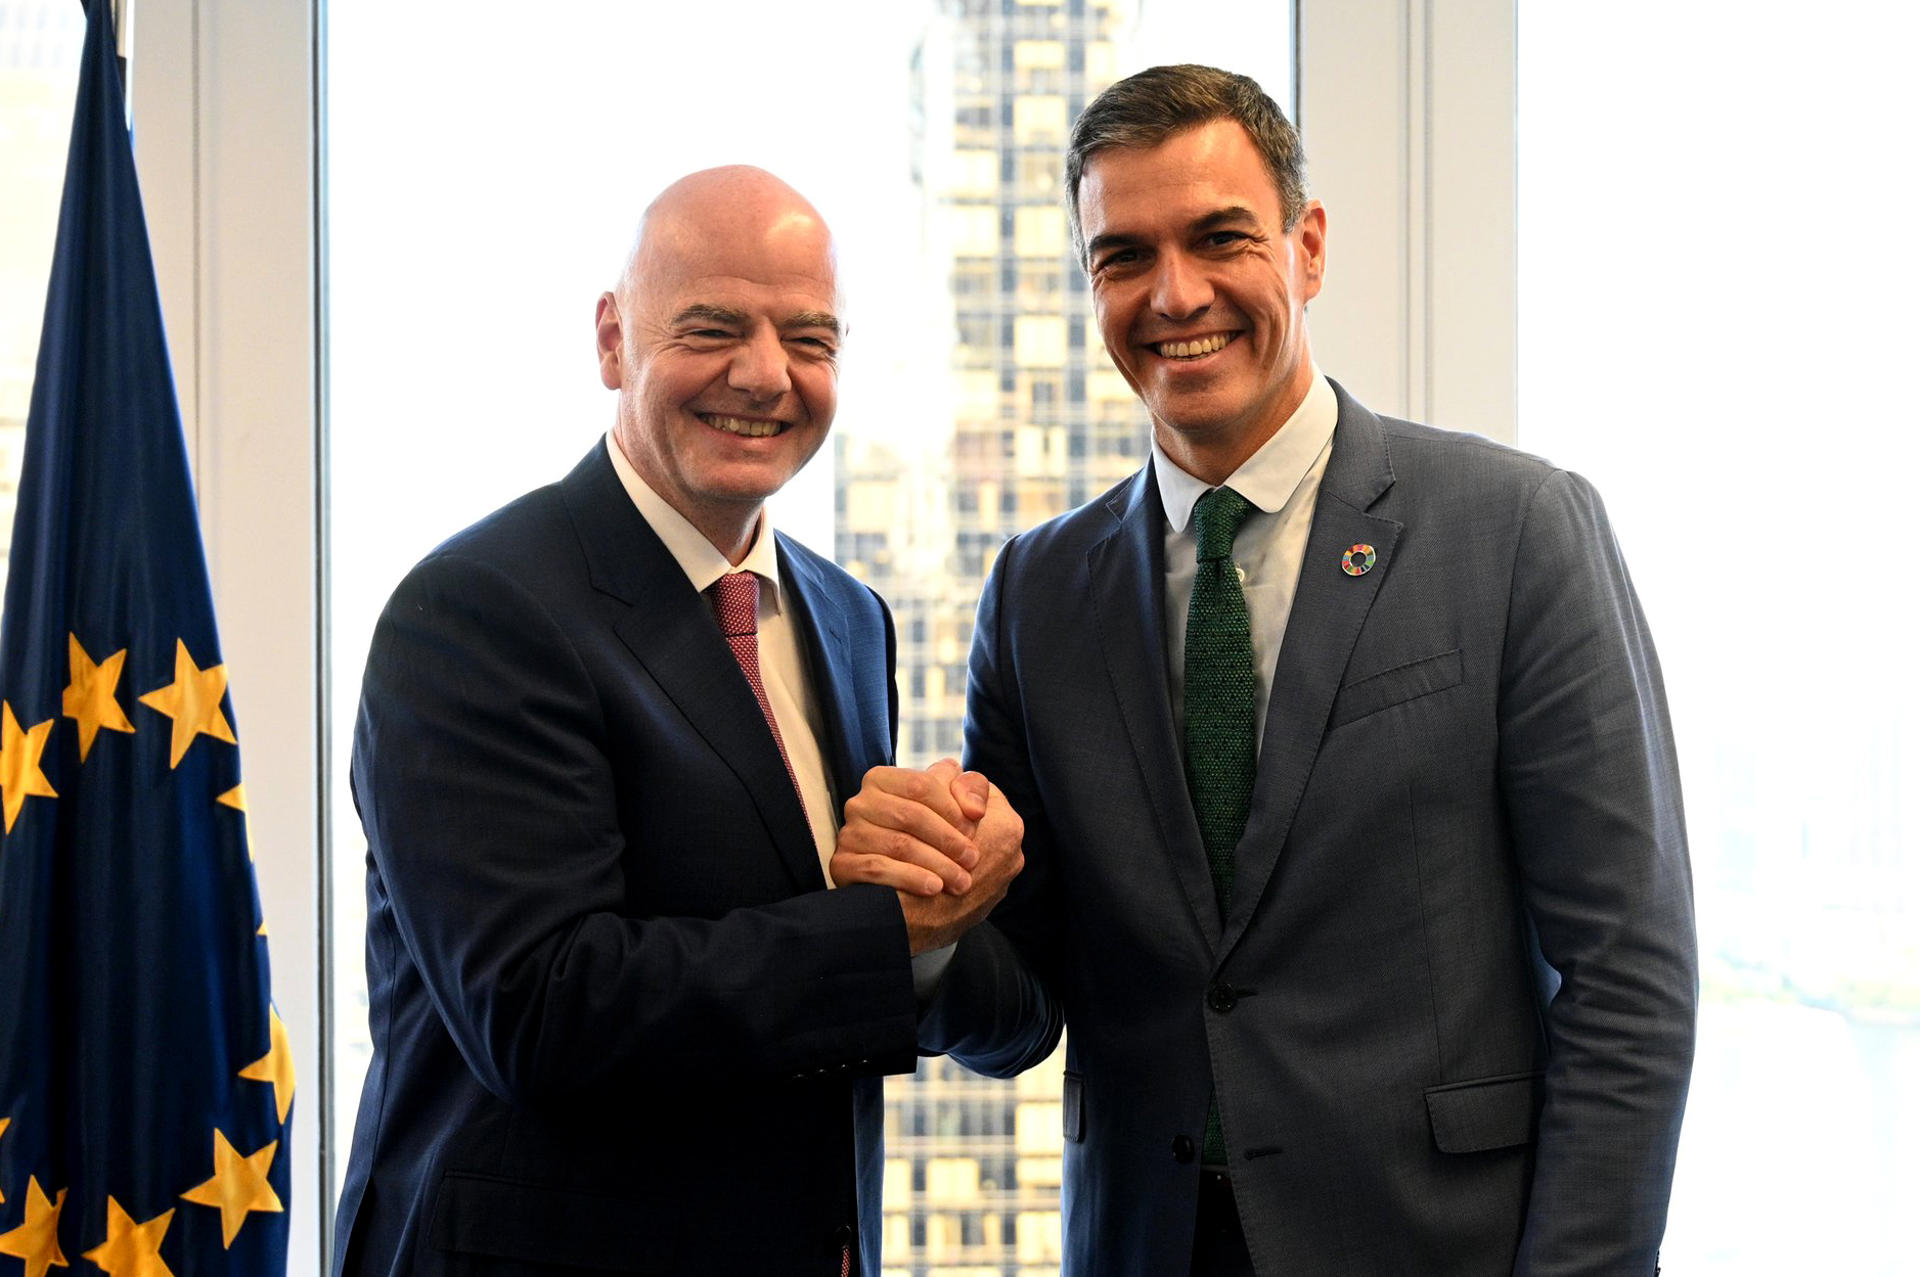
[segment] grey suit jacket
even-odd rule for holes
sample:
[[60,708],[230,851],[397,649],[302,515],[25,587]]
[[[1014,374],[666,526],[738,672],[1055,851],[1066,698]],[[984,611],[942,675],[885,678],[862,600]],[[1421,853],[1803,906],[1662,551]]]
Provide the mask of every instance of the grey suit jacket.
[[[1258,1270],[1290,1277],[1654,1272],[1692,1054],[1696,984],[1691,888],[1674,754],[1655,653],[1598,496],[1578,477],[1484,440],[1376,417],[1345,394],[1276,676],[1232,904],[1220,915],[1188,796],[1168,697],[1162,618],[1162,508],[1147,470],[1093,503],[1012,540],[1000,557],[979,608],[968,703],[967,764],[995,778],[1027,820],[1029,868],[992,923],[1063,1007],[1066,1021],[1064,1241],[1068,1277],[1184,1273],[1191,1243],[1201,1137],[1210,1093],[1218,1093],[1236,1197]],[[1001,1034],[994,1050],[959,1049],[976,1066],[1007,1072],[1045,1057],[1045,1033]],[[952,1046],[968,1016],[962,988],[925,1022],[922,1047]],[[1342,572],[1342,552],[1370,545],[1376,563],[1361,576]]]

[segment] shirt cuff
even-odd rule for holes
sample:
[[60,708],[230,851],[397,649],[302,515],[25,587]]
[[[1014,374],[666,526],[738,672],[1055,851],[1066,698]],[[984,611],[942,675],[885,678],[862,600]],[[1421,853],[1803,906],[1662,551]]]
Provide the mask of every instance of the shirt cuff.
[[918,1004],[924,1008],[937,990],[955,954],[956,944],[949,945],[915,955],[910,959],[914,991]]

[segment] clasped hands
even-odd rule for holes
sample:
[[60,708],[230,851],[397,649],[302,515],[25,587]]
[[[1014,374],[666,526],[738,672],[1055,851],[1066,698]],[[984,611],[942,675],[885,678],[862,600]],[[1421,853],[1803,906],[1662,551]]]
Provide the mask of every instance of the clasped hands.
[[876,767],[866,772],[860,792],[848,800],[830,871],[836,884],[875,883],[898,891],[914,955],[953,943],[998,904],[1023,866],[1024,823],[998,788],[979,773],[963,773],[955,760],[945,758],[923,771],[896,767]]

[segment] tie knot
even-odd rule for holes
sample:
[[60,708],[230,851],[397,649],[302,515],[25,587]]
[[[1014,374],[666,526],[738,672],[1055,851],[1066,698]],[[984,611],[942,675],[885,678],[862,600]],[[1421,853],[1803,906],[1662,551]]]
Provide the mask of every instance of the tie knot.
[[715,613],[723,634],[729,637],[757,633],[758,580],[753,572],[743,571],[722,575],[709,589]]
[[1202,561],[1223,559],[1231,556],[1235,534],[1254,508],[1251,502],[1233,489],[1223,486],[1204,494],[1196,503],[1194,514],[1197,558]]

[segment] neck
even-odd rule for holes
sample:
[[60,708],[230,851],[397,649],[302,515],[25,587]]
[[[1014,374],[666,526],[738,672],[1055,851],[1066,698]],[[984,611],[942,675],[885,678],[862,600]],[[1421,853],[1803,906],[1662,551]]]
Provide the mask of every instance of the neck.
[[1224,483],[1255,453],[1283,429],[1301,407],[1312,385],[1311,365],[1306,365],[1306,374],[1281,402],[1250,428],[1241,428],[1231,424],[1208,430],[1181,429],[1155,417],[1152,422],[1155,440],[1170,459],[1191,475],[1214,487]]
[[1222,485],[1261,447],[1278,432],[1278,425],[1248,435],[1225,439],[1202,439],[1167,426],[1156,419],[1154,426],[1155,440],[1171,460],[1189,474],[1211,486]]
[[710,515],[698,518],[689,516],[689,520],[728,561],[737,568],[754,544],[762,508],[756,504],[742,522],[732,518],[719,519]]

